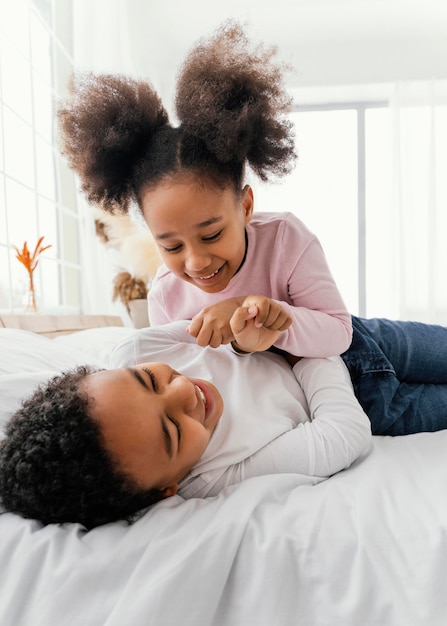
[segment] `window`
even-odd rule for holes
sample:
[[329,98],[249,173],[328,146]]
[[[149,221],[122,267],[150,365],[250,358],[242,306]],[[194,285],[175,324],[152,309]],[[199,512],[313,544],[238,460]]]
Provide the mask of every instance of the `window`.
[[0,272],[0,312],[22,313],[28,285],[26,269],[16,260],[14,246],[21,247],[25,240],[32,249],[41,235],[45,236],[44,243],[52,245],[42,256],[35,274],[36,290],[46,312],[79,312],[82,308],[80,284],[79,218],[75,178],[68,170],[58,150],[55,108],[57,99],[64,96],[73,66],[71,55],[71,21],[70,2],[59,3],[54,0],[16,0],[0,4]]
[[298,157],[296,166],[292,173],[282,181],[269,186],[259,188],[259,195],[256,210],[290,211],[302,220],[310,230],[316,234],[322,244],[330,267],[349,310],[355,314],[361,309],[360,299],[363,288],[363,269],[361,265],[363,253],[359,246],[361,234],[359,230],[362,223],[358,208],[358,179],[360,175],[358,132],[358,110],[354,107],[342,107],[335,109],[318,108],[314,107],[292,113],[291,117],[295,126]]
[[441,277],[447,258],[442,242],[446,227],[447,182],[443,173],[447,167],[447,105],[421,103],[402,106],[397,113],[390,102],[305,106],[290,114],[295,125],[298,160],[295,170],[281,182],[267,186],[259,185],[256,189],[256,210],[292,211],[317,235],[323,246],[330,267],[348,308],[354,314],[367,317],[379,316],[439,323],[444,318],[447,309]]

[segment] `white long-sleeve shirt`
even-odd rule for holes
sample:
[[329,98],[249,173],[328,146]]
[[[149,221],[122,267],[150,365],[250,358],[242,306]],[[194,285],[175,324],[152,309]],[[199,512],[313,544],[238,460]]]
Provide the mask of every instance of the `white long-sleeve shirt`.
[[242,266],[224,290],[216,293],[208,293],[174,275],[163,264],[159,269],[148,293],[149,318],[151,325],[159,325],[178,320],[189,320],[205,307],[225,299],[238,296],[263,295],[278,301],[292,318],[292,325],[277,339],[276,346],[298,356],[324,357],[342,354],[350,346],[352,335],[351,319],[330,271],[320,243],[301,221],[290,213],[267,213],[256,213],[246,227],[248,245],[246,257]]
[[217,349],[199,347],[186,331],[189,322],[181,321],[161,326],[144,329],[123,342],[112,352],[111,367],[129,367],[143,362],[158,361],[166,362],[185,375],[211,381],[217,386],[224,400],[223,414],[202,457],[180,484],[179,494],[185,497],[216,495],[224,486],[236,483],[253,476],[288,472],[327,477],[347,467],[369,447],[371,436],[370,423],[354,395],[348,371],[339,357],[302,359],[292,369],[281,356],[268,352],[238,356],[229,345]]

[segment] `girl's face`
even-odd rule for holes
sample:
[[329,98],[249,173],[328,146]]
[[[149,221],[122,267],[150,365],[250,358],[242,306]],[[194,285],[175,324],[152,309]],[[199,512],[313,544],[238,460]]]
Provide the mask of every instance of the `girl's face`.
[[99,423],[107,450],[123,472],[132,479],[143,490],[156,488],[164,492],[165,497],[177,492],[177,484],[199,460],[206,448],[223,411],[223,400],[216,387],[211,382],[184,377],[165,363],[145,363],[132,368],[99,371],[87,376],[83,387],[93,401],[91,415]]
[[179,182],[166,181],[144,193],[142,199],[142,211],[146,222],[159,248],[163,261],[173,274],[182,279],[209,293],[220,292],[225,288],[241,266],[245,253],[245,225],[250,221],[253,211],[253,192],[249,186],[244,187],[241,197],[237,195],[232,187],[222,190],[209,186],[201,186],[193,177]]

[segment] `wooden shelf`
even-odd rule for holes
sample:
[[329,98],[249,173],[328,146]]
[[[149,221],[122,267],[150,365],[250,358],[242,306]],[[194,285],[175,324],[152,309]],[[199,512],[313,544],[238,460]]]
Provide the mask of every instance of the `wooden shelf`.
[[27,315],[0,315],[0,328],[13,328],[25,330],[50,337],[55,337],[61,335],[91,328],[110,326],[123,326],[122,320],[119,316],[105,315],[48,315],[31,314]]

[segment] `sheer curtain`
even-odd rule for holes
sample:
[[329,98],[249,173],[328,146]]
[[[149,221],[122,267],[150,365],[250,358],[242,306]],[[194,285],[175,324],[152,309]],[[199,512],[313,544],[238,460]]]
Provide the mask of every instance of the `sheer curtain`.
[[[447,324],[447,246],[444,240],[447,235],[447,81],[431,80],[426,82],[396,84],[392,90],[389,108],[374,113],[380,123],[380,133],[376,125],[370,135],[371,143],[375,143],[374,155],[366,154],[366,171],[374,169],[376,174],[367,174],[366,223],[366,315],[417,320]],[[75,64],[77,68],[101,72],[128,73],[152,82],[170,113],[176,71],[183,56],[179,49],[174,57],[172,42],[179,24],[175,19],[171,26],[167,24],[161,3],[147,3],[143,0],[94,0],[77,0],[74,4],[74,36]],[[92,310],[98,307],[104,289],[102,272],[86,272],[86,297]],[[92,231],[88,209],[85,213],[86,242]],[[97,263],[104,264],[101,251]],[[340,268],[341,282],[346,272]],[[341,231],[330,232],[331,239]],[[355,305],[350,303],[351,310],[355,313]],[[280,190],[275,188],[271,193],[278,194]],[[86,251],[89,260],[92,253]]]
[[[165,66],[170,47],[166,47],[165,34],[160,28],[152,7],[144,0],[93,0],[76,0],[73,4],[73,42],[75,71],[91,71],[97,73],[119,73],[150,80],[160,94],[168,94],[166,98],[168,104],[173,91],[172,84],[174,80],[176,61],[172,60],[172,70],[164,74],[159,62],[161,57]],[[94,211],[81,196],[79,203],[81,218],[81,260],[83,271],[83,313],[118,314],[127,319],[126,311],[120,303],[113,303],[111,299],[113,289],[112,282],[117,270],[110,253],[99,240],[95,234]]]
[[118,305],[112,302],[113,288],[113,279],[117,269],[111,264],[107,249],[99,240],[96,233],[93,209],[82,197],[79,202],[80,224],[81,233],[80,242],[80,252],[82,279],[82,292],[83,314],[99,314],[120,315],[121,312]]
[[[76,71],[91,71],[101,73],[119,73],[137,75],[137,69],[133,60],[131,43],[132,31],[129,20],[132,13],[126,3],[119,0],[96,0],[92,3],[88,0],[77,0],[73,5],[73,35],[74,65]],[[111,261],[109,252],[96,236],[95,223],[95,211],[80,195],[79,206],[81,229],[81,259],[83,279],[82,290],[83,312],[93,314],[112,314],[126,316],[120,304],[112,302],[113,281],[117,268]]]
[[447,81],[432,81],[397,84],[390,101],[393,141],[393,174],[392,221],[394,249],[389,250],[392,255],[390,269],[395,295],[396,314],[400,318],[447,324],[447,93]]

